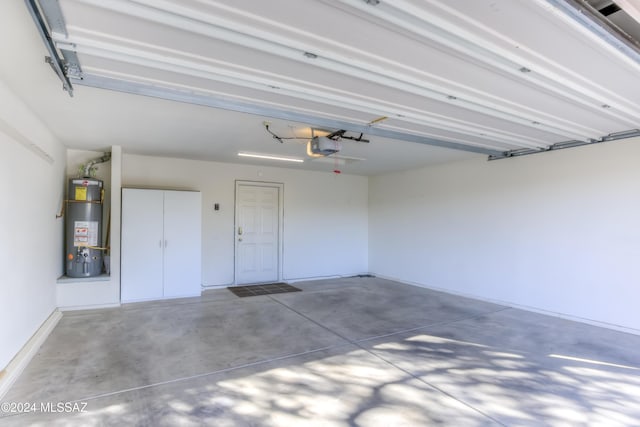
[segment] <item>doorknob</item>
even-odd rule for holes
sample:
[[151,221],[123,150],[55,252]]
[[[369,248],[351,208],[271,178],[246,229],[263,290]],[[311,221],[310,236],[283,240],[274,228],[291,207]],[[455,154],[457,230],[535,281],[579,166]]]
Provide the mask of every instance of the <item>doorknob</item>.
[[238,228],[238,235],[242,235],[243,233],[242,227],[240,225]]
[[237,241],[242,242],[243,239],[241,237],[237,239],[239,240]]

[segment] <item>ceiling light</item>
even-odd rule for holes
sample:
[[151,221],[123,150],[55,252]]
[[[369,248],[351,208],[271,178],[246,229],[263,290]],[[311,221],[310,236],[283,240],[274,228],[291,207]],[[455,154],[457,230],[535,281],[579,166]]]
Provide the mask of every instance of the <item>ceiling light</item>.
[[326,163],[333,164],[337,166],[343,166],[357,162],[363,161],[367,160],[363,158],[342,156],[335,154],[337,155],[315,157],[309,160],[315,163]]
[[277,156],[262,154],[250,153],[240,152],[239,151],[238,156],[243,157],[248,157],[264,159],[285,161],[301,163],[305,161],[303,159]]

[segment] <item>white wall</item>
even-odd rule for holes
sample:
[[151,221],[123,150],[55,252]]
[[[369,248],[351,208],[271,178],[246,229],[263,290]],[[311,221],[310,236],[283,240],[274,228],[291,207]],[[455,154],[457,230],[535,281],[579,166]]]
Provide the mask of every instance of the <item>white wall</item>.
[[56,255],[61,253],[63,237],[62,220],[55,217],[62,207],[65,166],[65,149],[26,106],[4,83],[0,80],[0,186],[2,198],[2,208],[0,212],[0,300],[0,371],[4,368],[55,309],[56,278],[62,273],[62,259]]
[[369,185],[370,270],[376,274],[459,293],[481,297],[640,330],[640,190],[640,138],[492,162],[480,159],[371,178]]
[[[278,182],[284,184],[284,257],[283,274],[285,280],[328,276],[361,274],[368,271],[368,215],[367,193],[368,181],[366,177],[294,170],[290,169],[151,157],[125,154],[123,158],[123,187],[148,187],[196,190],[202,191],[203,211],[203,286],[217,286],[233,284],[234,270],[234,202],[235,180]],[[220,211],[213,211],[213,203],[220,203]]]

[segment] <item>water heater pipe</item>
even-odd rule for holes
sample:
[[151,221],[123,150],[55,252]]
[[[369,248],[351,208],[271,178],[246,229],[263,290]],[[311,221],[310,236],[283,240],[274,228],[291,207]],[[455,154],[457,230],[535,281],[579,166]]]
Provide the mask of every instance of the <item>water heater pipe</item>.
[[83,170],[83,177],[88,178],[92,177],[91,176],[91,169],[97,164],[103,163],[108,161],[111,160],[111,153],[107,152],[105,152],[103,156],[99,158],[91,160],[86,164],[84,165]]

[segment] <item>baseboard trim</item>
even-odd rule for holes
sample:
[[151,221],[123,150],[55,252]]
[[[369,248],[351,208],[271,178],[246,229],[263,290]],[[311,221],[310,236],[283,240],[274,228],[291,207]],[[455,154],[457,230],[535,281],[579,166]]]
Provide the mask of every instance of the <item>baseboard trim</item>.
[[95,309],[116,308],[122,305],[119,303],[109,303],[107,304],[99,304],[87,305],[69,306],[59,307],[58,309],[63,312],[74,311],[91,310]]
[[[289,278],[281,278],[276,281],[287,283],[305,282],[307,281],[326,280],[335,279],[348,278],[360,275],[368,275],[371,273],[355,273],[351,274],[337,275],[317,276],[311,277]],[[202,285],[204,291],[211,290],[222,289],[237,285],[234,283],[230,283],[228,284]],[[239,286],[243,286],[248,284],[238,285]]]
[[315,277],[297,278],[288,278],[281,280],[287,283],[291,283],[311,281],[322,280],[341,279],[354,277],[360,275],[368,275],[371,273],[355,273],[351,274],[339,275],[319,276]]
[[63,316],[63,314],[56,308],[27,342],[11,361],[3,371],[3,375],[0,376],[0,400],[2,400],[10,388],[19,377],[31,360],[36,354],[41,346]]
[[376,277],[383,279],[390,280],[405,284],[441,292],[473,299],[528,311],[555,317],[591,325],[636,335],[640,335],[640,330],[620,325],[604,322],[563,313],[556,312],[535,307],[514,303],[509,301],[494,299],[438,287],[432,286],[417,282],[409,281],[389,276],[372,273]]
[[230,284],[226,284],[208,285],[203,285],[202,290],[203,288],[203,293],[206,291],[221,289],[224,289],[230,286],[234,286],[233,285],[231,282]]

